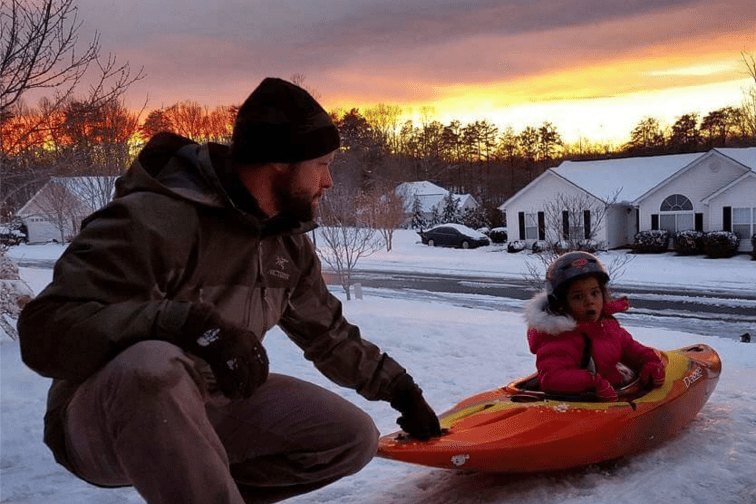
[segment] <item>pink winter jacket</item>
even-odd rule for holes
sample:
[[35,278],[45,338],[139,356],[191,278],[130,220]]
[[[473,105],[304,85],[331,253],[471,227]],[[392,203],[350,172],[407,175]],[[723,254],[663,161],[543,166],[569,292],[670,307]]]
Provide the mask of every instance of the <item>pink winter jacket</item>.
[[616,366],[621,362],[637,373],[646,362],[661,362],[654,350],[635,341],[612,315],[628,309],[630,305],[625,298],[609,302],[604,307],[604,316],[600,321],[578,324],[570,315],[554,315],[547,310],[548,303],[546,293],[540,293],[528,302],[525,309],[525,317],[528,327],[527,335],[530,351],[535,354],[540,389],[546,392],[569,394],[593,391],[595,387],[594,377],[587,369],[581,369],[585,348],[585,335],[590,339],[592,348],[591,355],[596,367],[596,373],[605,379],[613,386],[622,384],[622,377]]

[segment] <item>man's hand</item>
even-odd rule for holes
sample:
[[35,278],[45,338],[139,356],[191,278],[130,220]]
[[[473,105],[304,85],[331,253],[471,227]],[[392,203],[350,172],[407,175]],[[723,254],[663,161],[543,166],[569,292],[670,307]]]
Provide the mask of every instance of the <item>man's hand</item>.
[[232,399],[249,398],[256,389],[266,381],[269,369],[269,363],[266,351],[255,334],[240,328],[224,323],[220,318],[212,305],[205,303],[197,303],[191,307],[180,337],[179,346],[203,359],[210,365],[219,388],[223,394]]
[[415,384],[411,376],[405,373],[394,387],[390,402],[391,406],[402,414],[397,420],[397,424],[408,434],[412,437],[421,440],[426,440],[441,435],[439,420],[432,409],[423,398],[421,389]]

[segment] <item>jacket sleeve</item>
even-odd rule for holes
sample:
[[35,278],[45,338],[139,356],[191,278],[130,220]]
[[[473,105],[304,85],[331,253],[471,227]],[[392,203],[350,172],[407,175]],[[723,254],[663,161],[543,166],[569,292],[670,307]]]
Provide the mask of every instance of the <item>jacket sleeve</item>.
[[[584,347],[583,338],[578,334],[569,332],[556,335],[549,335],[530,329],[528,333],[528,338],[531,343],[531,349],[536,355],[536,367],[538,372],[539,386],[544,392],[569,394],[593,391],[595,387],[593,377],[590,372],[581,368],[581,363]],[[536,346],[533,341],[540,341]]]
[[653,349],[642,344],[633,339],[629,332],[620,326],[618,327],[621,332],[623,345],[621,362],[637,372],[648,362],[661,362],[660,358]]
[[178,235],[179,231],[166,234],[166,229],[189,229],[187,212],[178,212],[176,208],[156,208],[137,201],[130,205],[117,200],[85,221],[81,231],[55,265],[53,281],[21,313],[18,324],[21,351],[24,362],[42,375],[63,380],[82,381],[123,349],[138,341],[148,339],[166,339],[168,335],[177,332],[188,312],[189,303],[165,300],[165,291],[169,289],[171,271],[177,271],[165,261],[181,261],[186,253],[178,249],[176,243],[186,243],[187,237]]
[[349,323],[343,315],[341,302],[329,292],[322,276],[320,262],[309,239],[303,237],[303,254],[306,258],[305,274],[292,294],[287,308],[279,324],[284,331],[304,352],[305,358],[313,362],[316,368],[332,381],[342,386],[354,389],[365,398],[371,400],[390,400],[394,380],[405,372],[404,368],[373,344],[361,337],[358,327]]

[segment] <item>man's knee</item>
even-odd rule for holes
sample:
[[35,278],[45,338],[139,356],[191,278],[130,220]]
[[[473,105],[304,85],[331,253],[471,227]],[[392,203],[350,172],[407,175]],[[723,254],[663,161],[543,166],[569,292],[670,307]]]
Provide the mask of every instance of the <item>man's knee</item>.
[[354,414],[347,418],[340,429],[352,461],[353,461],[354,473],[369,463],[375,455],[377,451],[379,432],[372,419],[368,414],[361,410],[357,410]]
[[116,380],[117,386],[132,388],[137,392],[146,394],[155,393],[173,388],[183,380],[197,381],[194,363],[180,348],[168,342],[156,340],[150,340],[137,343],[124,350],[111,361],[106,372],[110,373]]

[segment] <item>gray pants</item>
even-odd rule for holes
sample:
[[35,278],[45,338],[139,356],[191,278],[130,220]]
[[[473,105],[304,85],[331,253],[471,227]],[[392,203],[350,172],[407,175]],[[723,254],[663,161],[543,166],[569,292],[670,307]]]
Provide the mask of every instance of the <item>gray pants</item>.
[[267,382],[247,400],[231,401],[219,394],[208,392],[208,381],[197,361],[174,345],[159,341],[147,341],[132,345],[80,386],[67,410],[66,431],[68,450],[76,472],[81,478],[100,486],[133,485],[149,504],[209,504],[273,502],[318,488],[359,470],[371,460],[377,449],[378,431],[369,415],[341,397],[313,384],[283,375],[271,374]]

